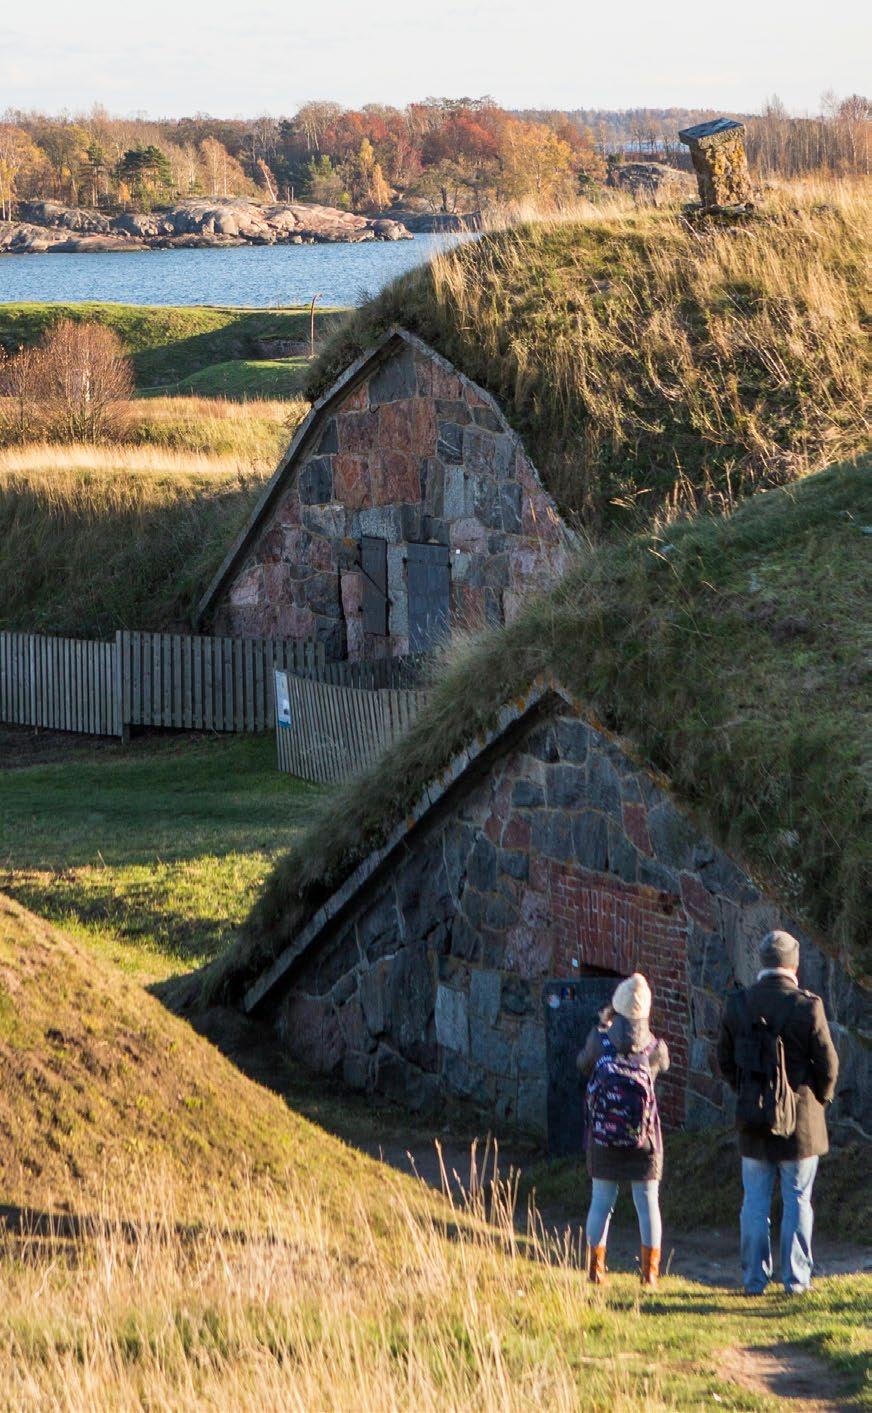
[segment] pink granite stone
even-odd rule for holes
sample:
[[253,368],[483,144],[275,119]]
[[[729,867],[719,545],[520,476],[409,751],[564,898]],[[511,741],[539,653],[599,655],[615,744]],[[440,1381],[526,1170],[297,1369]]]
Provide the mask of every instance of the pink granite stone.
[[339,445],[340,452],[348,452],[366,455],[370,453],[377,442],[379,422],[378,412],[368,410],[361,412],[349,412],[337,418]]
[[[398,451],[383,451],[372,468],[373,504],[378,505],[401,503],[418,503],[420,499],[420,479],[417,461],[412,455]],[[386,410],[387,405],[381,409]]]
[[416,397],[383,404],[379,410],[379,445],[383,451],[401,451],[411,453],[418,457],[434,456],[436,452],[436,422],[434,405],[429,398]]
[[371,475],[369,458],[347,453],[338,453],[333,458],[334,499],[350,509],[359,509],[372,504]]

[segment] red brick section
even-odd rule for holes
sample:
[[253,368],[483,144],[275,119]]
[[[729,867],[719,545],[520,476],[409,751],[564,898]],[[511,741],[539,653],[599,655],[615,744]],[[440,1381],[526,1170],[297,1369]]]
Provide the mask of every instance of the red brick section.
[[675,1128],[683,1124],[689,1052],[690,1017],[687,995],[687,917],[679,900],[656,890],[555,862],[547,863],[550,911],[554,921],[553,975],[570,977],[578,972],[571,964],[595,966],[627,974],[638,970],[645,974],[653,991],[652,1031],[666,1040],[670,1050],[671,1070],[661,1083],[660,1106],[665,1127]]

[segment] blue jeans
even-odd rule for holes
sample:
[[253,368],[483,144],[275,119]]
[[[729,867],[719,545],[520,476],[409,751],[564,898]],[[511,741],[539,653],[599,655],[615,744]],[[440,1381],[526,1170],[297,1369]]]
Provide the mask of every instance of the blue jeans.
[[[660,1249],[662,1240],[662,1225],[659,1207],[659,1181],[638,1181],[631,1184],[633,1198],[639,1223],[641,1244],[645,1246]],[[586,1235],[589,1246],[602,1246],[606,1244],[609,1226],[618,1195],[618,1182],[594,1178],[592,1182],[592,1196],[586,1224]]]
[[770,1211],[776,1175],[780,1176],[783,1210],[780,1244],[781,1272],[784,1287],[790,1293],[799,1293],[808,1289],[813,1271],[812,1250],[813,1212],[811,1197],[819,1160],[817,1156],[795,1161],[772,1162],[742,1157],[744,1199],[741,1211],[741,1258],[744,1288],[750,1293],[761,1294],[774,1273],[770,1241]]

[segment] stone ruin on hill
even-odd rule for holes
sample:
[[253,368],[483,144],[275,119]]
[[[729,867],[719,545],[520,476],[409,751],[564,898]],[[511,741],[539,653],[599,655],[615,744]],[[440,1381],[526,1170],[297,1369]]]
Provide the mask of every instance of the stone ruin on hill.
[[679,132],[679,139],[688,146],[696,175],[700,199],[704,208],[744,206],[751,202],[753,196],[744,143],[744,125],[736,120],[720,118],[689,127]]

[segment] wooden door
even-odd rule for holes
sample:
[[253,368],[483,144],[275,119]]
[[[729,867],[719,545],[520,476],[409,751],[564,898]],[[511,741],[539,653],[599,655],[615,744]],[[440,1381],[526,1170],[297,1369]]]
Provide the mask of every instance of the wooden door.
[[410,544],[407,548],[407,592],[410,653],[426,653],[438,647],[450,630],[450,552],[448,547],[428,544]]

